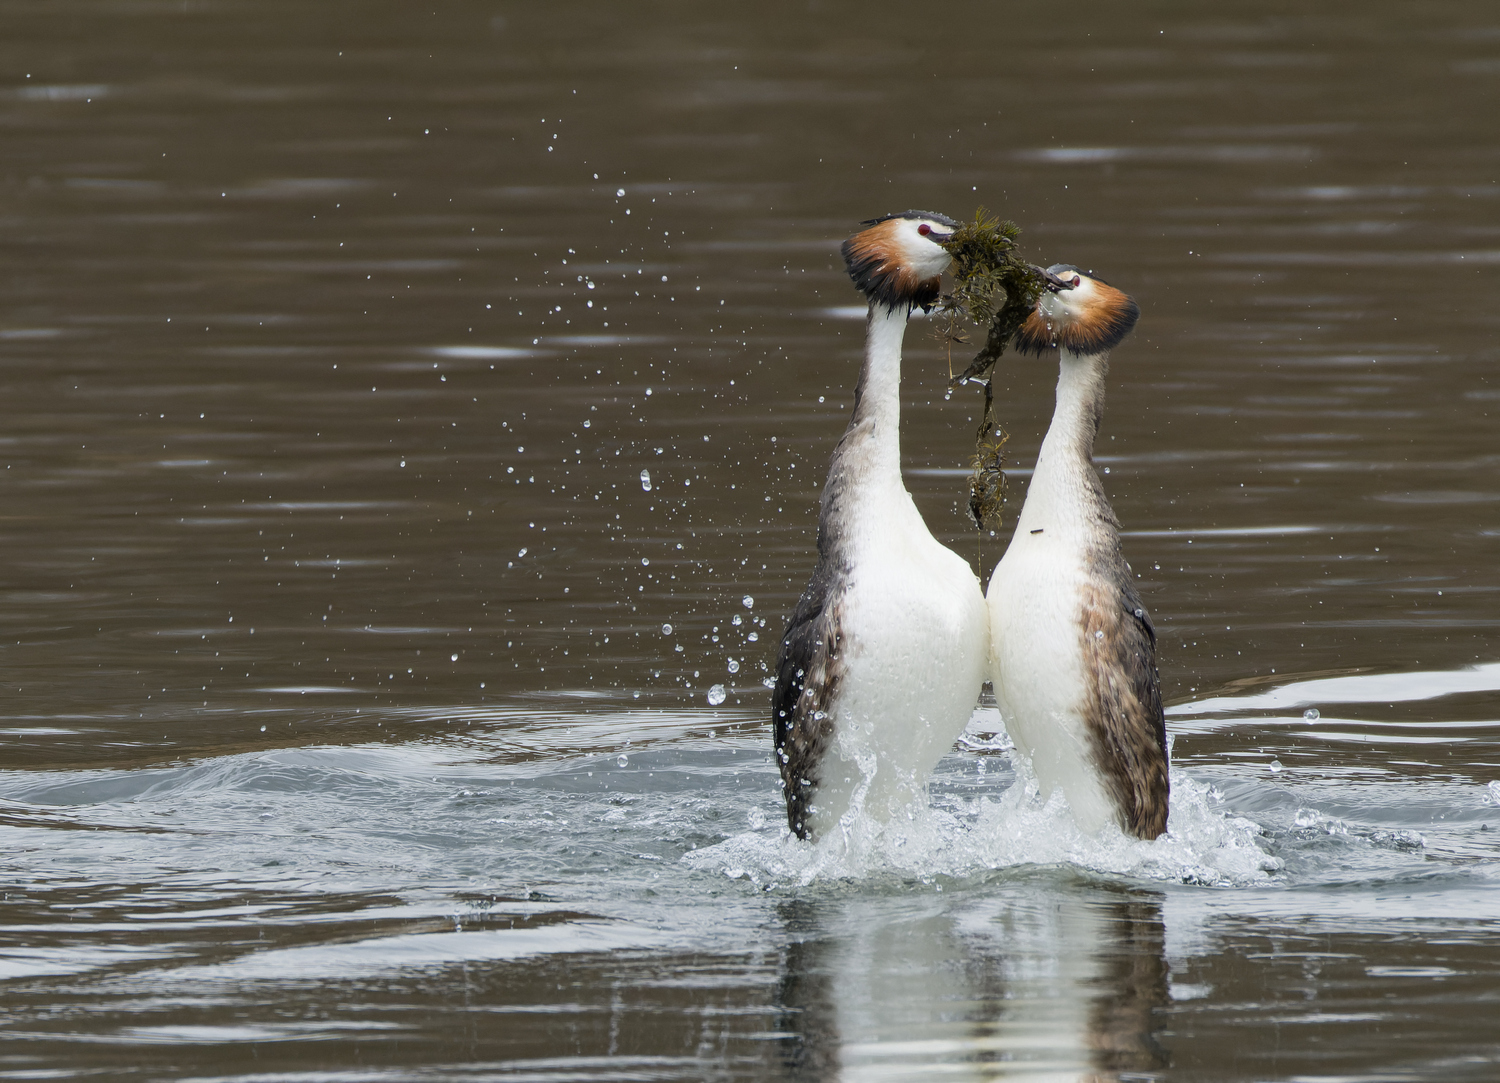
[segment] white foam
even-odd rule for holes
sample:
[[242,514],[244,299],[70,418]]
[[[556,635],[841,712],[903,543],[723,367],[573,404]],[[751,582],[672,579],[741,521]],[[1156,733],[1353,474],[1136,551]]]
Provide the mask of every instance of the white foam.
[[1171,771],[1172,803],[1167,832],[1155,841],[1142,841],[1111,827],[1091,836],[1078,830],[1059,792],[1043,803],[1034,778],[1022,760],[1015,784],[995,798],[960,799],[957,808],[912,808],[907,819],[883,823],[859,812],[847,813],[834,832],[811,844],[795,840],[786,829],[744,833],[684,855],[687,864],[769,888],[804,887],[817,882],[866,879],[892,873],[928,881],[938,877],[967,878],[994,870],[1033,865],[1072,865],[1089,871],[1153,880],[1223,886],[1268,883],[1281,863],[1259,847],[1260,826],[1225,811],[1217,791],[1177,770]]

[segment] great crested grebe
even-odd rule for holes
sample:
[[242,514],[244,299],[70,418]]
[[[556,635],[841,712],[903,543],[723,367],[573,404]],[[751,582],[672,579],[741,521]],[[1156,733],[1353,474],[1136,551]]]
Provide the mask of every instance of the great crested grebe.
[[1166,829],[1169,794],[1167,747],[1156,660],[1154,628],[1135,589],[1120,547],[1119,525],[1092,464],[1093,445],[1102,414],[1109,352],[1133,327],[1140,312],[1131,297],[1071,265],[1055,265],[1048,272],[1062,280],[1062,288],[1045,294],[1016,337],[1019,351],[1039,355],[1056,348],[1061,356],[1055,413],[1043,442],[1011,544],[990,579],[987,596],[991,625],[991,679],[1008,734],[1031,761],[1044,797],[1060,787],[1080,828],[1094,833],[1109,822],[1138,837],[1153,840]]
[[927,778],[970,719],[984,681],[988,648],[988,619],[980,584],[967,562],[932,537],[902,481],[899,438],[901,345],[910,311],[935,303],[950,256],[940,245],[959,224],[940,214],[912,211],[869,221],[841,247],[849,275],[868,301],[866,346],[851,421],[833,453],[821,501],[816,568],[787,626],[778,654],[772,720],[790,828],[801,839],[822,836],[857,804],[878,818],[885,818],[921,797]]

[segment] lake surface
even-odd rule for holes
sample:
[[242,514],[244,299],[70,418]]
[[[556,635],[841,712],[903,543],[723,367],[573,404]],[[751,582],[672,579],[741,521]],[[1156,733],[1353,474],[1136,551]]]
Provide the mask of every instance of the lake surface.
[[[0,48],[0,273],[0,682],[0,1079],[283,1080],[1493,1080],[1500,1071],[1500,315],[1493,298],[1500,257],[1500,15],[1470,3],[1165,3],[1099,8],[868,5],[119,3],[8,4]],[[1158,631],[1174,758],[1172,830],[1155,844],[1084,838],[1034,794],[992,708],[982,707],[934,781],[928,814],[809,847],[785,839],[762,680],[813,560],[817,496],[851,404],[864,324],[836,247],[863,219],[916,206],[968,218],[980,204],[1019,222],[1030,257],[1091,268],[1139,300],[1141,323],[1115,355],[1097,458]],[[933,531],[988,574],[1007,539],[978,538],[959,511],[980,393],[945,394],[950,360],[925,323],[906,335],[904,450],[910,488]],[[1016,512],[1051,408],[1055,364],[1007,357],[996,381]]]

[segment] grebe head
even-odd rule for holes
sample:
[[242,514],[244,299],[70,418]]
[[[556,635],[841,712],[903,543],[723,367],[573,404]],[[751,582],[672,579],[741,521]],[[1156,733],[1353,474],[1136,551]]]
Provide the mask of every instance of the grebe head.
[[1015,345],[1020,352],[1041,355],[1044,351],[1059,348],[1086,355],[1096,355],[1108,352],[1130,332],[1139,317],[1139,307],[1128,295],[1072,265],[1056,264],[1046,270],[1052,281],[1033,311],[1016,335]]
[[872,304],[878,303],[894,310],[908,310],[919,305],[928,311],[939,298],[941,275],[951,263],[951,255],[942,247],[960,224],[941,213],[911,210],[863,222],[864,229],[843,243],[841,249],[850,278]]

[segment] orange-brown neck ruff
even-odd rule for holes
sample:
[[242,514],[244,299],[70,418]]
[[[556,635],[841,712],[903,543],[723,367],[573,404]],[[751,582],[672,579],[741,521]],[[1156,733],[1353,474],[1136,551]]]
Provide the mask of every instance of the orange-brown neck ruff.
[[1139,317],[1139,308],[1130,296],[1094,277],[1089,296],[1080,302],[1070,302],[1065,291],[1057,295],[1069,309],[1063,316],[1048,316],[1040,303],[1017,332],[1015,346],[1018,351],[1040,356],[1046,350],[1059,348],[1083,355],[1096,355],[1108,352],[1128,334]]
[[920,279],[903,260],[897,232],[903,222],[900,218],[893,218],[878,223],[846,240],[840,248],[848,273],[858,289],[873,303],[881,304],[893,310],[910,309],[917,306],[929,308],[939,299],[941,276]]

